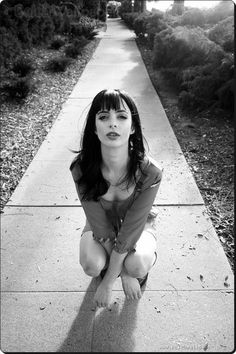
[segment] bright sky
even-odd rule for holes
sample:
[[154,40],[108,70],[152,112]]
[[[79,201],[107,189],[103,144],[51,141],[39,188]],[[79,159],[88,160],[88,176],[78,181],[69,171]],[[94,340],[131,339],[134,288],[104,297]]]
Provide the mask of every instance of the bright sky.
[[[147,1],[146,4],[147,10],[152,10],[150,9],[154,8],[158,9],[162,11],[166,11],[173,3],[173,1],[163,0],[159,0],[161,1]],[[189,1],[185,0],[185,6],[187,7],[191,7],[206,8],[204,9],[216,6],[220,1],[204,1],[206,0],[199,1],[195,0]]]

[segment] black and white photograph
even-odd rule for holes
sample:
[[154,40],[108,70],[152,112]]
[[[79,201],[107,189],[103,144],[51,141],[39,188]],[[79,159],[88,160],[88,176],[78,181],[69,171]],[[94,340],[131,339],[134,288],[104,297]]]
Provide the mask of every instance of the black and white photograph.
[[1,270],[0,353],[156,352],[163,353],[235,353],[234,281],[234,110],[235,96],[234,73],[234,32],[236,0],[155,0],[0,0],[0,130]]

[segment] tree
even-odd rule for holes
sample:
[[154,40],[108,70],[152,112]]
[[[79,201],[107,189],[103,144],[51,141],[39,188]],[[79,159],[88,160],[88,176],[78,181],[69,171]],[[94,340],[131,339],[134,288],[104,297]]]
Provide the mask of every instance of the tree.
[[172,6],[171,13],[174,15],[182,15],[184,12],[184,0],[174,0],[174,2]]

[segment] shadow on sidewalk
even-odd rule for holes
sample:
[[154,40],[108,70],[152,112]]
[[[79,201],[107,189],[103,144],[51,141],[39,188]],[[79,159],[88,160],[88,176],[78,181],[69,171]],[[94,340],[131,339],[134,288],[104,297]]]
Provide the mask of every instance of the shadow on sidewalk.
[[90,283],[87,289],[77,315],[73,322],[71,327],[64,341],[60,347],[56,352],[89,352],[91,347],[91,339],[95,312],[92,310],[93,304],[92,302],[94,294],[94,289],[96,285],[96,280],[97,279],[93,278]]
[[101,352],[105,351],[112,352],[120,351],[131,352],[134,347],[134,340],[132,336],[133,332],[136,327],[136,314],[139,301],[129,301],[125,299],[124,304],[120,297],[120,291],[113,293],[114,300],[110,311],[106,309],[97,309],[95,313],[92,309],[93,305],[94,289],[97,284],[97,280],[93,278],[87,289],[78,313],[64,341],[56,352]]
[[133,335],[134,330],[136,326],[137,308],[140,300],[134,301],[129,301],[125,299],[123,307],[120,300],[118,296],[116,296],[116,300],[113,304],[111,311],[105,310],[100,310],[99,314],[95,318],[95,323],[93,337],[92,348],[92,352],[132,352],[135,345],[135,341]]

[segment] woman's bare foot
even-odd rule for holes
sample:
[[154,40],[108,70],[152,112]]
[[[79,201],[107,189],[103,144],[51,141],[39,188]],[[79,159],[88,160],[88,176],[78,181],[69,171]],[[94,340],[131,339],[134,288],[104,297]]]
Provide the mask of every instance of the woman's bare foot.
[[139,283],[137,279],[130,276],[122,271],[121,275],[122,285],[123,289],[127,299],[129,300],[130,299],[134,300],[136,299],[140,299],[142,295],[141,290]]

